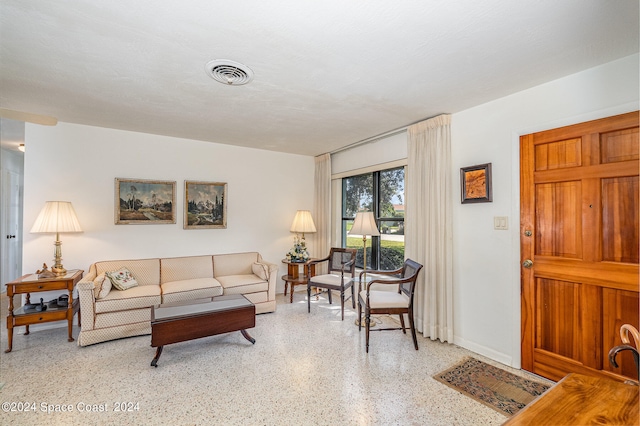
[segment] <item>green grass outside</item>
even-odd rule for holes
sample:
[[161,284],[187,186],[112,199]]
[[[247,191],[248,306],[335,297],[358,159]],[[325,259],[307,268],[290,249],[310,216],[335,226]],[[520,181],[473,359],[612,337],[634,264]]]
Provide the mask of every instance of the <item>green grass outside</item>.
[[[381,246],[387,248],[399,248],[404,249],[405,245],[403,241],[397,241],[381,240]],[[347,237],[347,247],[356,248],[361,248],[363,245],[361,237]],[[367,237],[367,247],[370,249],[371,245],[370,237]]]

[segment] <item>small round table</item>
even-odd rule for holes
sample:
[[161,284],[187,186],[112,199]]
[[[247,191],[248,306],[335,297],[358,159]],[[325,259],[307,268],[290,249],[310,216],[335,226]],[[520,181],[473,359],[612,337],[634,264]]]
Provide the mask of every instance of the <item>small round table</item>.
[[[290,297],[290,303],[293,303],[293,296],[295,285],[306,285],[308,280],[307,279],[310,271],[312,277],[315,275],[315,265],[308,265],[313,260],[311,259],[305,262],[297,262],[289,261],[283,258],[282,262],[288,265],[287,275],[281,277],[285,284],[284,294],[287,295],[287,290],[290,283],[291,288]],[[303,274],[300,276],[299,266],[303,264]]]

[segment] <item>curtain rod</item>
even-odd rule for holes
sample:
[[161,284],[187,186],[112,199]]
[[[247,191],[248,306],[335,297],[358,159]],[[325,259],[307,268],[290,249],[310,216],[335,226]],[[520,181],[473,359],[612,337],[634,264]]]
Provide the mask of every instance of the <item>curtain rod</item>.
[[380,140],[384,138],[392,136],[406,131],[409,126],[406,126],[393,130],[359,141],[337,149],[328,153],[333,154],[353,148],[364,144]]
[[329,152],[329,154],[333,154],[353,148],[364,144],[372,142],[404,132],[411,126],[420,122],[443,115],[445,115],[448,113],[442,113],[431,117],[416,121],[406,126],[389,131],[357,142],[348,145]]

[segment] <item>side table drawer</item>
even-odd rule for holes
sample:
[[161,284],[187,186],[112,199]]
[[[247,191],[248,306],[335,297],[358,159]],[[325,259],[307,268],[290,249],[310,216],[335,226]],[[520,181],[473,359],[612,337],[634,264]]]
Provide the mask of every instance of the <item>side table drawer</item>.
[[21,326],[30,325],[47,322],[54,321],[67,320],[67,310],[46,311],[42,312],[38,312],[16,316],[13,317],[14,326]]
[[18,286],[15,286],[14,291],[15,294],[32,293],[45,291],[66,290],[68,285],[66,281],[62,281],[58,282],[34,283],[28,283],[30,284],[23,283]]

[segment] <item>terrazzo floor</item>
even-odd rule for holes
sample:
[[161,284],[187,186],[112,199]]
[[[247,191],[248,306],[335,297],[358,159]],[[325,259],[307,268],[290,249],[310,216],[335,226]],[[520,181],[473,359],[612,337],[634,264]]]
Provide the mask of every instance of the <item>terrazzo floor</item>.
[[[150,347],[150,336],[128,338],[81,348],[66,340],[66,327],[33,331],[29,336],[21,335],[23,328],[14,334],[13,351],[6,355],[7,339],[6,323],[7,297],[2,294],[2,328],[0,360],[0,400],[3,404],[0,423],[4,425],[73,425],[77,424],[170,425],[500,425],[507,417],[432,379],[433,375],[455,364],[467,356],[473,356],[521,375],[526,373],[508,368],[457,346],[428,340],[418,335],[420,350],[414,351],[410,335],[397,331],[372,332],[369,354],[365,353],[365,333],[353,324],[358,313],[345,307],[345,320],[341,322],[339,303],[329,304],[323,297],[313,301],[309,315],[304,293],[295,293],[293,305],[282,295],[277,295],[277,312],[257,316],[255,328],[247,330],[257,340],[253,346],[237,332],[166,346],[156,369],[149,365],[156,349]],[[394,321],[388,317],[381,317],[382,322]],[[74,337],[79,333],[74,324]]]

